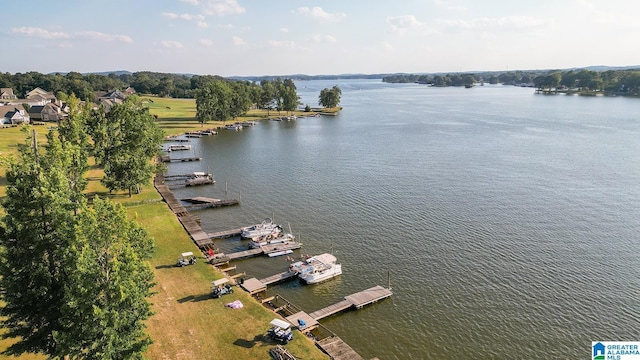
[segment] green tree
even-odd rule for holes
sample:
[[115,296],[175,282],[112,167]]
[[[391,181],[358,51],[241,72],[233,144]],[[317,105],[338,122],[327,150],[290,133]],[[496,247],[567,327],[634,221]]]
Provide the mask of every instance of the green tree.
[[295,111],[297,109],[298,103],[299,98],[297,94],[297,89],[295,84],[293,80],[287,78],[282,83],[281,92],[280,96],[282,100],[281,103],[282,110],[289,112]]
[[259,107],[267,110],[267,116],[269,116],[270,110],[274,109],[276,105],[276,90],[274,84],[270,81],[265,79],[261,81],[260,86],[262,90],[260,100]]
[[67,171],[70,166],[69,158],[58,138],[51,136],[45,154],[39,151],[35,137],[27,136],[27,142],[19,147],[19,160],[9,160],[7,174],[7,195],[2,204],[6,214],[3,219],[0,234],[1,247],[0,258],[0,294],[4,304],[0,312],[3,317],[2,324],[4,329],[3,338],[17,338],[16,342],[4,350],[3,354],[42,353],[53,356],[60,356],[64,354],[57,344],[54,334],[65,330],[61,310],[66,301],[64,289],[68,285],[72,258],[68,253],[75,241],[73,213],[79,205],[72,200],[75,196],[67,178]]
[[205,84],[204,86],[196,91],[196,117],[202,125],[211,120],[216,120],[225,121],[231,118],[232,114],[231,109],[232,90],[227,82],[219,80],[215,80]]
[[158,155],[165,134],[156,124],[153,117],[137,96],[128,96],[122,104],[117,104],[105,115],[100,111],[93,113],[90,121],[94,143],[96,158],[104,169],[105,175],[102,182],[110,191],[119,190],[128,190],[130,197],[134,191],[138,193],[142,184],[148,183],[157,169],[151,160]]
[[124,208],[107,200],[102,200],[96,197],[93,208],[81,213],[76,230],[78,245],[72,249],[76,260],[67,289],[66,300],[62,310],[66,323],[66,331],[56,333],[55,337],[67,354],[73,358],[84,359],[142,359],[141,353],[153,342],[145,332],[144,321],[152,315],[149,299],[152,294],[153,274],[147,260],[154,243],[145,230],[132,220],[128,220]]
[[234,119],[247,113],[250,108],[251,104],[251,94],[250,85],[246,83],[242,82],[235,82],[231,84],[230,111],[230,117]]
[[[87,130],[87,120],[89,112],[88,103],[82,110],[80,100],[73,94],[67,98],[67,104],[70,110],[68,118],[60,122],[58,128],[58,136],[61,142],[66,145],[65,148],[59,150],[67,152],[68,165],[66,169],[67,178],[72,192],[72,202],[80,207],[85,198],[83,193],[88,183],[85,175],[88,169],[88,156],[90,148]],[[53,132],[49,132],[47,136],[53,136]],[[56,144],[49,140],[48,144]]]
[[342,91],[337,85],[330,89],[326,88],[321,91],[319,97],[319,105],[324,107],[329,108],[337,107],[340,103]]

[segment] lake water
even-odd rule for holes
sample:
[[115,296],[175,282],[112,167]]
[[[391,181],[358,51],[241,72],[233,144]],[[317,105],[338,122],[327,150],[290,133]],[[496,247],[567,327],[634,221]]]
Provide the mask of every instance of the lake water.
[[[377,285],[385,285],[390,271],[394,297],[356,311],[347,312],[320,321],[366,358],[395,359],[569,359],[588,358],[593,340],[639,340],[640,304],[640,99],[535,95],[533,89],[496,85],[465,88],[435,88],[414,84],[385,84],[377,80],[297,82],[302,101],[315,107],[321,88],[340,85],[344,110],[336,117],[303,118],[296,121],[264,121],[238,132],[221,130],[220,134],[193,141],[192,155],[203,156],[204,162],[170,164],[169,174],[209,170],[215,174],[217,185],[175,190],[176,197],[203,196],[242,199],[239,207],[197,211],[205,231],[219,231],[257,223],[268,217],[292,230],[303,242],[303,255],[334,251],[343,267],[342,277],[308,287],[296,281],[270,287],[268,295],[280,294],[309,313],[340,300],[344,296]],[[235,264],[250,277],[262,278],[287,269],[286,258],[249,258]],[[224,253],[246,249],[246,240],[217,240],[217,245]]]

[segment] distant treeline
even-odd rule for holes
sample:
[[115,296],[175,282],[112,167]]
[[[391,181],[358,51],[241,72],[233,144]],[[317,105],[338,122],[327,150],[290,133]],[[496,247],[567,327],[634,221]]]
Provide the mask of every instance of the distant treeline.
[[43,74],[38,72],[15,73],[0,73],[0,88],[13,88],[13,93],[22,99],[27,92],[39,87],[56,95],[61,92],[68,95],[72,93],[82,100],[93,101],[95,96],[94,91],[100,91],[123,90],[130,86],[140,93],[179,98],[193,98],[197,89],[205,83],[215,80],[226,80],[222,77],[208,75],[204,76],[192,75],[194,76],[151,72],[121,73],[111,73],[107,75],[99,74],[83,74],[76,72],[49,74]]
[[586,92],[598,92],[606,94],[640,95],[640,69],[632,69],[597,71],[582,69],[561,71],[557,70],[545,71],[524,71],[477,73],[423,74],[396,74],[383,77],[383,82],[394,83],[414,83],[427,84],[435,86],[468,86],[478,83],[498,84],[522,86],[534,86],[539,89],[546,90],[554,90]]

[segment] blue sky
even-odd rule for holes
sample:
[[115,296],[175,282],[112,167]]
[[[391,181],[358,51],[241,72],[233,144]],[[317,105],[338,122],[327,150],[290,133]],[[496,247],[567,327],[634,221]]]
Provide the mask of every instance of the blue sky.
[[35,72],[74,71],[83,72],[125,70],[223,75],[260,75],[419,72],[453,72],[483,70],[545,69],[603,65],[615,66],[640,64],[640,1],[634,0],[420,0],[316,0],[113,0],[104,2],[71,0],[57,1],[31,0],[26,7],[22,2],[4,0],[2,5],[3,21],[0,27],[0,42],[4,44],[0,72]]

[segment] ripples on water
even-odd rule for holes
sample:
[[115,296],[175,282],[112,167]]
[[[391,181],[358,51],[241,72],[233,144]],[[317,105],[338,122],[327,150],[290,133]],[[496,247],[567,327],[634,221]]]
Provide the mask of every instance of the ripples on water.
[[[215,172],[216,186],[177,190],[176,196],[242,197],[241,207],[197,211],[207,232],[253,224],[273,215],[276,222],[290,226],[303,242],[303,253],[316,254],[333,250],[343,265],[342,277],[309,287],[295,281],[270,288],[310,312],[337,301],[344,296],[386,282],[390,270],[394,297],[361,310],[345,313],[322,321],[366,358],[395,359],[511,359],[540,357],[564,359],[584,358],[595,340],[638,340],[639,246],[640,145],[638,141],[640,100],[533,95],[533,90],[499,86],[476,87],[472,89],[432,88],[411,84],[398,85],[362,80],[337,83],[343,89],[343,112],[337,117],[308,118],[292,122],[261,122],[256,127],[195,140],[193,152],[206,158],[203,163],[170,164],[170,174],[205,169]],[[285,270],[287,264],[284,258],[256,258],[238,262],[239,269],[259,278]],[[298,82],[303,103],[315,104],[320,90],[336,82]],[[218,242],[223,252],[244,249],[247,242],[232,238]]]

